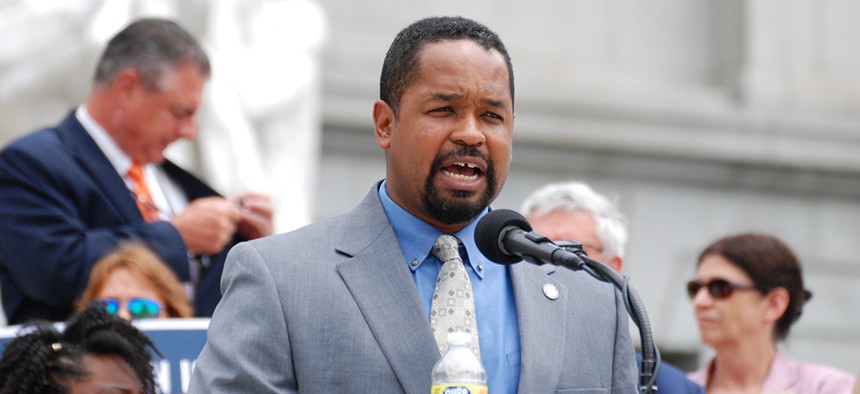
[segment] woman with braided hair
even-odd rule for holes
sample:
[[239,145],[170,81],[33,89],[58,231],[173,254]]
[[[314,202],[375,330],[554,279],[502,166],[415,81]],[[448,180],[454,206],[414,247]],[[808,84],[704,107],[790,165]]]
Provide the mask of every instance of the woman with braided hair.
[[149,349],[158,352],[148,337],[122,318],[106,313],[104,305],[96,303],[67,321],[65,330],[61,331],[49,322],[36,322],[25,326],[25,332],[8,343],[0,360],[0,394],[56,393],[60,394],[95,393],[155,394],[155,381],[151,364],[152,354]]

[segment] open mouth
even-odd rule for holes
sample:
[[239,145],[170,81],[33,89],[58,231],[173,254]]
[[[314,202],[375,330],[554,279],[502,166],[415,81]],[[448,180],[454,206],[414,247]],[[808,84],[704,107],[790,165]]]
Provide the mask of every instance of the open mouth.
[[465,223],[476,217],[489,203],[496,195],[495,173],[493,165],[488,156],[474,147],[461,147],[437,157],[433,162],[430,168],[430,176],[426,177],[425,190],[423,200],[425,207],[432,217],[446,224],[454,224]]
[[477,180],[484,172],[474,163],[456,162],[445,167],[441,168],[441,172],[445,175],[457,180],[468,181]]

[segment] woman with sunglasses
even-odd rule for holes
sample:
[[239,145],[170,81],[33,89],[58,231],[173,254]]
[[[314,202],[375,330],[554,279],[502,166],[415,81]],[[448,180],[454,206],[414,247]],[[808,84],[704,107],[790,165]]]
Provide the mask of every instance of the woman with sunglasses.
[[193,316],[193,310],[180,281],[167,265],[147,247],[138,243],[123,243],[113,252],[106,255],[96,263],[91,272],[87,287],[76,304],[76,309],[80,311],[96,300],[103,302],[107,311],[128,320],[147,318],[185,318]]
[[849,394],[855,381],[853,376],[828,366],[796,362],[778,349],[777,342],[786,339],[792,324],[800,317],[804,304],[812,295],[804,289],[800,265],[792,251],[782,242],[772,236],[753,234],[743,234],[722,238],[709,246],[699,255],[696,278],[688,283],[687,289],[693,303],[702,341],[714,349],[717,355],[703,368],[689,375],[691,379],[705,387],[709,394],[730,393],[744,393]]

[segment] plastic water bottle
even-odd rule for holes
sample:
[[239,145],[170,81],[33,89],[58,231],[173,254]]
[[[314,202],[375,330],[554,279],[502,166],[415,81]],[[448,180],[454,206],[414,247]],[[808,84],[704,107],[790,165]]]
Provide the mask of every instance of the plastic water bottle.
[[471,334],[463,332],[454,332],[447,335],[448,348],[445,354],[435,365],[432,372],[432,385],[431,394],[488,394],[486,371],[480,361],[471,349]]

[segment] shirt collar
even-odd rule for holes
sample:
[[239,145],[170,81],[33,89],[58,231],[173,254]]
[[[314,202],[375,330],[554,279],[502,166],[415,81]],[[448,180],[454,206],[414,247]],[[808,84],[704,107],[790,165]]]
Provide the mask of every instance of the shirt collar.
[[85,106],[81,104],[76,111],[76,117],[107,158],[118,173],[124,176],[128,171],[132,164],[132,160],[129,156],[125,154],[119,146],[101,125],[96,122],[89,113]]
[[[400,248],[410,269],[414,271],[424,262],[431,253],[432,247],[438,237],[443,233],[426,222],[416,217],[401,207],[390,198],[387,193],[387,184],[384,179],[378,192],[383,207],[396,235]],[[458,238],[465,248],[468,255],[468,262],[479,277],[483,277],[483,266],[490,261],[481,254],[474,240],[474,232],[478,221],[488,212],[490,208],[485,208],[476,219],[471,222],[465,227],[452,235]]]
[[762,386],[762,392],[768,392],[775,391],[794,387],[797,383],[798,378],[801,374],[799,370],[799,365],[778,349],[773,359],[768,376]]
[[[798,376],[800,376],[799,365],[777,348],[767,376],[762,385],[762,392],[772,392],[792,388],[797,382]],[[705,367],[689,375],[690,378],[706,388],[709,384],[714,372],[716,357],[713,357]]]

